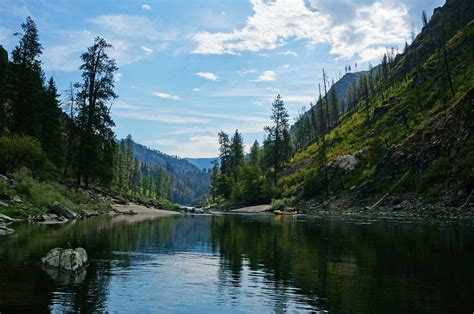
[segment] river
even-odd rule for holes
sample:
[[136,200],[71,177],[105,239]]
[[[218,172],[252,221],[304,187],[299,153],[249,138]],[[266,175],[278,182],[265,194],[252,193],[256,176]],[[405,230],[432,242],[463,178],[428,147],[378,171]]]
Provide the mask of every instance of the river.
[[[250,312],[319,311],[351,313],[460,312],[471,313],[474,309],[474,227],[472,221],[454,221],[350,218],[344,217],[276,217],[270,214],[238,215],[192,216],[170,217],[132,223],[104,217],[90,219],[61,226],[49,226],[25,223],[13,225],[16,234],[0,238],[0,312],[36,311],[71,312]],[[87,250],[90,262],[86,272],[73,276],[59,274],[42,268],[39,259],[55,246],[68,247],[82,246]]]

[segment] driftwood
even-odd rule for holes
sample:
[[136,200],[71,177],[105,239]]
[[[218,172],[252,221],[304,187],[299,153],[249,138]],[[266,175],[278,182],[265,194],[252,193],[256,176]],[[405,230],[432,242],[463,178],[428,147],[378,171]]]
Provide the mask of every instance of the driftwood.
[[94,187],[93,190],[97,193],[107,196],[113,199],[116,203],[124,205],[128,205],[129,203],[127,200],[110,192],[104,190],[98,187]]
[[380,198],[376,203],[369,207],[369,209],[373,209],[378,205],[394,190],[405,178],[409,173],[410,171],[409,169],[395,184],[391,187],[389,191]]

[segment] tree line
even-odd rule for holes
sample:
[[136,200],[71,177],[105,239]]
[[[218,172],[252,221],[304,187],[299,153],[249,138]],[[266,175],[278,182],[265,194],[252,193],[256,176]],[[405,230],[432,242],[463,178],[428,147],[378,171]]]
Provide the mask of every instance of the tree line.
[[211,172],[211,180],[210,195],[213,202],[220,202],[227,201],[232,203],[249,204],[268,202],[277,192],[277,182],[278,176],[291,155],[292,147],[289,129],[288,114],[282,97],[278,95],[272,103],[272,125],[264,127],[265,137],[262,145],[256,140],[251,147],[249,154],[244,155],[243,137],[237,129],[231,137],[222,130],[218,135],[220,164],[214,160]]
[[166,170],[160,167],[140,162],[134,155],[132,136],[118,142],[112,128],[115,126],[111,116],[112,103],[118,96],[115,91],[115,74],[118,68],[114,59],[108,54],[112,46],[102,38],[96,37],[93,43],[81,56],[81,79],[76,83],[71,82],[62,99],[53,76],[46,78],[40,59],[43,49],[35,22],[29,16],[21,26],[21,32],[14,34],[19,37],[19,41],[12,51],[10,60],[6,50],[0,45],[0,173],[10,172],[20,167],[27,167],[37,176],[46,179],[60,180],[80,186],[100,185],[125,195],[164,199],[170,199],[170,177]]

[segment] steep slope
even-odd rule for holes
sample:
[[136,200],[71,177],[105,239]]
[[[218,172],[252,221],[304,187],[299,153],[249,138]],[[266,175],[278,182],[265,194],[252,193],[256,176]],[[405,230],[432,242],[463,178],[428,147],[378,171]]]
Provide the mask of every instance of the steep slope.
[[[406,199],[407,193],[420,202],[440,202],[445,206],[470,206],[469,196],[473,191],[474,159],[473,124],[474,62],[474,1],[450,0],[441,8],[437,8],[431,20],[407,51],[394,58],[387,78],[379,82],[370,95],[368,111],[370,118],[368,122],[365,101],[361,99],[354,112],[346,113],[335,127],[325,137],[324,145],[321,139],[296,154],[288,164],[280,180],[284,197],[296,195],[312,199],[315,204],[323,199],[346,200],[337,203],[339,207],[353,207],[355,201],[364,205],[383,206]],[[332,161],[340,161],[346,155],[355,156],[358,162],[353,170],[334,169]],[[405,195],[394,201],[392,196],[398,194]]]
[[209,176],[206,171],[201,170],[187,160],[165,154],[159,151],[151,149],[135,142],[134,151],[137,159],[144,163],[159,166],[167,170],[171,179],[171,201],[185,205],[193,204],[199,202],[208,190],[209,186]]

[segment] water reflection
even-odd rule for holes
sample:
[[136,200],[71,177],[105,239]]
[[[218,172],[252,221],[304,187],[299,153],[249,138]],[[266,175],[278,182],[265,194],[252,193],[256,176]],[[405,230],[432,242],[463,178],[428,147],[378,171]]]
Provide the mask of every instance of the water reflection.
[[[332,312],[406,312],[442,312],[471,311],[474,304],[471,295],[474,282],[474,271],[471,264],[474,259],[474,235],[472,222],[432,223],[397,221],[372,221],[353,219],[304,218],[242,215],[238,216],[223,215],[164,218],[133,223],[105,218],[97,218],[63,226],[16,225],[16,235],[0,238],[0,312],[24,310],[64,312],[74,311],[91,312],[135,310],[182,311],[271,311],[328,310]],[[86,273],[74,277],[43,270],[38,260],[52,247],[85,247],[91,261]]]

